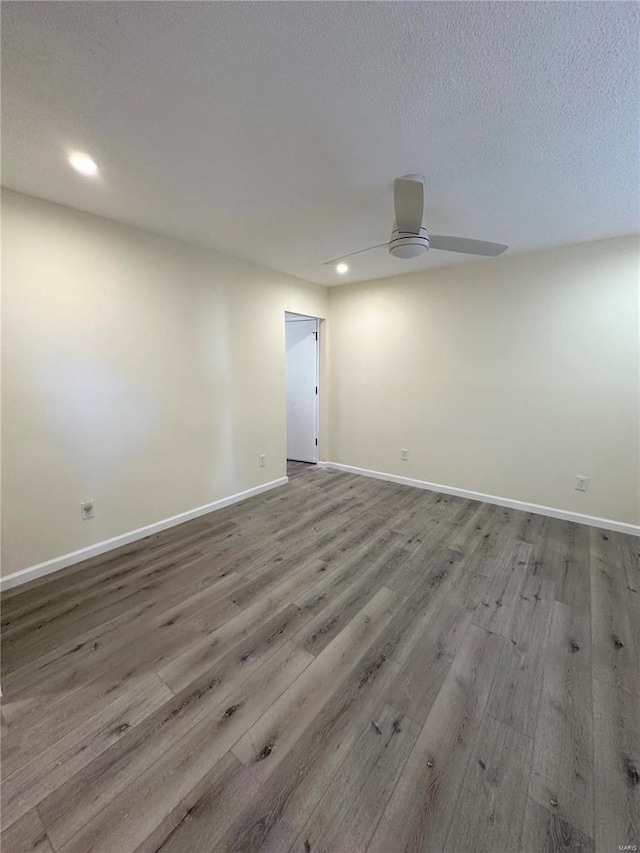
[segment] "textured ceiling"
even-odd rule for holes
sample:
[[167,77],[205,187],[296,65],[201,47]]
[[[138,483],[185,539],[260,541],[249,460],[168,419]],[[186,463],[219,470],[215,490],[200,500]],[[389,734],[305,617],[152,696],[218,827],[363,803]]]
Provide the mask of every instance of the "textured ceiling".
[[[640,171],[638,44],[640,4],[623,2],[413,3],[323,2],[147,3],[4,2],[2,9],[2,101],[3,183],[8,187],[202,245],[313,281],[331,285],[468,260],[465,256],[433,251],[414,261],[399,261],[380,250],[352,259],[350,273],[343,279],[322,261],[387,240],[392,224],[393,177],[419,171],[426,179],[426,225],[432,231],[508,243],[513,252],[632,233],[638,231]],[[90,181],[72,171],[65,160],[68,149],[86,150],[100,163],[100,179]]]

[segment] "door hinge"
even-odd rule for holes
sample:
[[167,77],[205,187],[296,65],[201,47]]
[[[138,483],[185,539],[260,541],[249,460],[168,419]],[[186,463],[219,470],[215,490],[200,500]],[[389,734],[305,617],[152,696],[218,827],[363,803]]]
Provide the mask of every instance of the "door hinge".
[[315,339],[317,342],[318,338],[318,332],[316,331],[314,333]]
[[318,444],[318,440],[316,437],[315,442],[315,446],[319,445]]
[[318,392],[318,386],[315,386],[315,393],[317,396]]

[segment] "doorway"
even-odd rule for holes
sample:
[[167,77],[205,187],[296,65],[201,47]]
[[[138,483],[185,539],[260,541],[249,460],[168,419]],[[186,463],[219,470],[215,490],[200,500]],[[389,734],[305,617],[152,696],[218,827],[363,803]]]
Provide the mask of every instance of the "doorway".
[[287,472],[294,476],[304,473],[306,466],[316,465],[318,461],[319,397],[319,343],[318,339],[319,323],[317,318],[286,312],[285,317],[287,416]]

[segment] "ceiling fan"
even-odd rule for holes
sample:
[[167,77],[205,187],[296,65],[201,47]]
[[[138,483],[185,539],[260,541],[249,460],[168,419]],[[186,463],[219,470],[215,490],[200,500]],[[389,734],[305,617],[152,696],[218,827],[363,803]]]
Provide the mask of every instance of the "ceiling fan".
[[491,257],[495,257],[503,253],[508,247],[507,245],[459,237],[436,235],[429,235],[423,223],[424,207],[424,180],[421,175],[411,174],[394,180],[394,198],[395,220],[389,242],[364,249],[327,261],[324,265],[333,264],[362,253],[386,246],[390,254],[397,258],[407,259],[417,257],[431,248],[447,251]]

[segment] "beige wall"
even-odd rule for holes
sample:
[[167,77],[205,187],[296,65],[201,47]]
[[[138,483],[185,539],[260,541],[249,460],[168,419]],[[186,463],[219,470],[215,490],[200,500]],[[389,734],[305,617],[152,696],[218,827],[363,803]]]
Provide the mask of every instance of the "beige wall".
[[[8,191],[3,194],[3,468],[2,472],[3,574],[9,574],[284,476],[286,451],[284,311],[330,318],[321,335],[321,459],[630,523],[640,522],[640,490],[638,242],[632,238],[605,241],[373,282],[326,290],[210,252]],[[96,519],[81,521],[80,500],[96,501]],[[586,495],[573,490],[576,473],[592,478]],[[327,381],[327,331],[331,333],[331,383]],[[400,462],[400,447],[409,448],[409,462]],[[267,467],[258,469],[258,454],[267,454]]]
[[[332,289],[330,293],[331,353],[331,395],[330,424],[332,460],[340,463],[629,523],[640,522],[639,336],[638,321],[639,243],[634,237],[579,245]],[[588,493],[576,492],[573,483],[577,474],[591,477]],[[409,462],[400,462],[400,448],[409,448]]]
[[[286,473],[284,310],[326,317],[326,290],[210,252],[8,191],[3,194],[3,468],[2,472],[3,570],[4,575],[189,510],[280,477]],[[95,499],[95,519],[81,521],[80,501]],[[267,454],[267,467],[258,469],[258,454]]]

